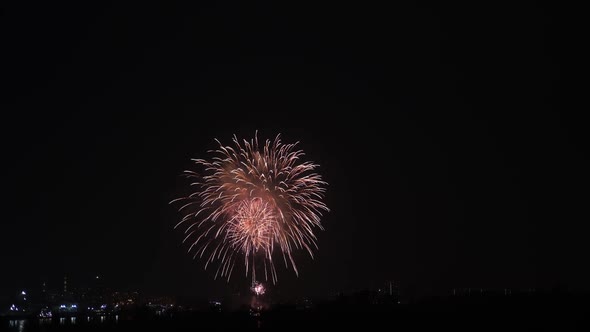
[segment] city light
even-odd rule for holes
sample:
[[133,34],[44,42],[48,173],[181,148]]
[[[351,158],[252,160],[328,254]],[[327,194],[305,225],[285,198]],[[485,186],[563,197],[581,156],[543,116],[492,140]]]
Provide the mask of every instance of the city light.
[[23,291],[21,291],[21,295],[26,295],[26,293],[23,289]]
[[46,308],[41,309],[40,313],[38,315],[39,318],[51,318],[53,316],[51,311],[46,307]]

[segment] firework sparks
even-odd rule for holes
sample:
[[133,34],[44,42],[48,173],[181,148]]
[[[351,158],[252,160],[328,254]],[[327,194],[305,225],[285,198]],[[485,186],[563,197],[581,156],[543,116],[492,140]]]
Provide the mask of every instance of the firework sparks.
[[251,289],[254,293],[254,294],[258,296],[263,295],[266,293],[266,290],[263,284],[258,282],[255,282]]
[[202,169],[201,173],[189,170],[183,173],[192,180],[191,186],[197,189],[186,197],[179,198],[171,202],[181,201],[185,203],[179,210],[185,214],[175,227],[186,225],[184,242],[190,243],[189,252],[194,253],[194,258],[205,259],[205,269],[212,263],[218,264],[215,276],[223,276],[229,281],[237,261],[244,260],[246,275],[251,274],[252,280],[256,280],[256,265],[262,263],[265,279],[276,282],[277,275],[273,258],[277,251],[287,267],[291,267],[299,274],[292,254],[295,250],[304,249],[313,257],[313,250],[318,248],[314,228],[323,229],[321,223],[322,212],[330,210],[322,201],[327,183],[314,170],[319,166],[313,163],[300,161],[305,154],[296,148],[296,144],[283,144],[279,134],[273,141],[267,140],[261,147],[256,134],[253,140],[240,142],[235,135],[233,139],[234,146],[225,146],[216,140],[219,145],[217,150],[209,151],[212,155],[211,159],[192,159]]

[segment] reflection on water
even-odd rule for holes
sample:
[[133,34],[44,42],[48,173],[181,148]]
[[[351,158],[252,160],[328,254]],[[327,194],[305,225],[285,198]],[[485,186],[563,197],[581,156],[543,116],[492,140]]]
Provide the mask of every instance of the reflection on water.
[[[75,317],[69,317],[69,319],[65,318],[66,317],[62,317],[60,318],[59,319],[59,324],[62,325],[68,324],[75,325],[77,320],[77,318]],[[47,320],[47,321],[51,322],[51,319],[47,318],[45,319],[40,319],[39,321]],[[88,322],[89,320],[90,316],[89,318],[88,316]]]
[[9,327],[15,331],[22,332],[23,332],[25,328],[26,320],[24,319],[19,319],[17,320],[9,320]]
[[103,315],[101,316],[82,316],[78,317],[74,316],[70,317],[36,318],[22,319],[12,319],[5,321],[0,320],[0,331],[4,331],[6,327],[6,321],[8,324],[8,332],[24,332],[47,331],[45,329],[60,326],[82,328],[85,326],[91,326],[95,324],[106,324],[119,323],[120,318],[119,315]]
[[39,320],[39,324],[42,325],[50,325],[52,321],[52,319],[50,318],[40,318]]

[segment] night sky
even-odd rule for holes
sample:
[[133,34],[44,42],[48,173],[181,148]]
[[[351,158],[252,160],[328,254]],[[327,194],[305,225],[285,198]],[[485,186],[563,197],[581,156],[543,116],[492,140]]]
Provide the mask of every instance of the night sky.
[[0,23],[2,33],[1,164],[0,291],[6,294],[22,287],[34,288],[46,279],[56,289],[65,273],[74,285],[100,274],[108,285],[160,294],[216,295],[243,286],[247,279],[236,274],[229,285],[186,253],[182,233],[172,229],[181,216],[168,202],[186,190],[187,182],[179,174],[214,146],[214,137],[228,143],[233,134],[249,139],[257,129],[261,138],[271,138],[282,132],[284,142],[299,142],[308,159],[321,165],[319,171],[329,184],[325,201],[332,211],[325,216],[315,261],[302,252],[297,254],[301,276],[280,267],[277,289],[284,294],[324,295],[371,287],[392,279],[409,292],[420,294],[443,293],[454,287],[589,289],[587,231],[588,165],[583,143],[588,129],[571,96],[582,90],[568,77],[576,70],[573,59],[579,47],[572,32],[578,29],[568,10],[534,5],[507,7],[450,7],[439,5],[384,7],[357,7],[339,2],[312,6],[276,1],[262,4],[196,1],[192,6],[103,4],[96,7],[62,6],[54,3],[2,9]]

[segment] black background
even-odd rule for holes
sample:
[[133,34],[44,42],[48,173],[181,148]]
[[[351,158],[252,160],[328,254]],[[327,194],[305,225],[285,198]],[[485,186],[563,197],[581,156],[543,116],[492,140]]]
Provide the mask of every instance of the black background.
[[587,289],[588,271],[585,225],[588,178],[584,143],[586,126],[573,97],[582,90],[571,78],[578,75],[576,60],[583,45],[574,35],[579,29],[574,9],[537,5],[488,6],[415,5],[383,7],[337,3],[233,3],[221,1],[204,5],[103,4],[94,6],[49,3],[2,8],[2,116],[0,136],[2,184],[0,246],[0,289],[5,293],[36,287],[46,279],[50,288],[59,288],[63,275],[79,285],[99,274],[110,286],[163,294],[216,295],[247,284],[247,279],[237,274],[229,285],[186,254],[181,233],[171,229],[181,215],[167,203],[185,191],[187,183],[178,175],[215,145],[214,137],[228,144],[233,134],[250,139],[258,129],[260,138],[272,138],[280,132],[285,142],[298,142],[329,184],[326,201],[331,210],[323,220],[326,231],[318,233],[320,249],[313,261],[303,253],[297,255],[301,276],[282,270],[274,290],[283,294],[326,294],[378,286],[391,279],[413,294],[447,293],[453,287]]

